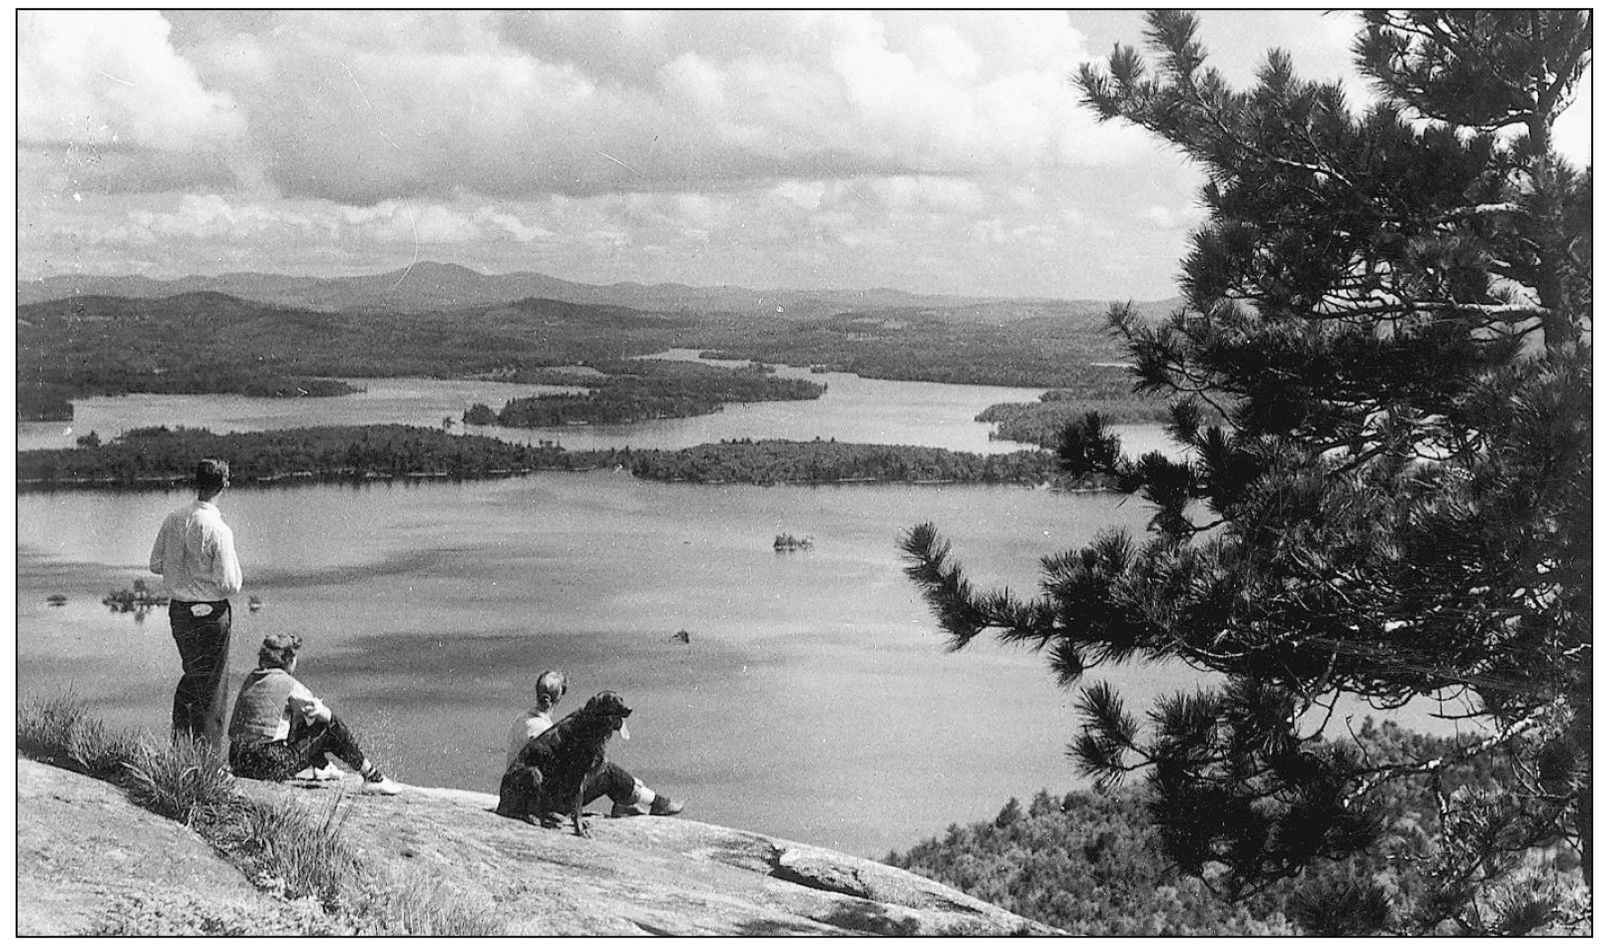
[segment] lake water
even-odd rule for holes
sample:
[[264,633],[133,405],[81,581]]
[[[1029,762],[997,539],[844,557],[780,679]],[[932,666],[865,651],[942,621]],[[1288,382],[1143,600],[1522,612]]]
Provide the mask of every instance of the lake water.
[[[929,446],[993,454],[1025,448],[1022,443],[990,440],[991,426],[972,419],[995,402],[1034,402],[1044,390],[865,379],[845,373],[813,374],[802,368],[778,367],[779,376],[823,382],[828,390],[817,400],[732,404],[711,415],[632,424],[529,429],[461,425],[459,419],[477,401],[497,409],[510,399],[574,389],[470,380],[400,379],[346,379],[366,391],[354,395],[319,399],[270,399],[235,396],[134,395],[77,400],[73,423],[22,423],[17,426],[18,450],[73,447],[76,438],[94,431],[104,440],[135,427],[182,424],[221,433],[319,425],[402,424],[436,427],[452,417],[455,430],[530,444],[551,440],[573,450],[625,447],[677,449],[723,440],[772,438]],[[1130,425],[1118,427],[1127,438],[1127,450],[1144,451],[1169,447],[1156,426]],[[662,358],[693,359],[693,350],[672,350]]]
[[[461,484],[322,486],[231,491],[223,501],[248,576],[238,607],[232,668],[237,678],[252,665],[257,641],[268,632],[294,630],[306,638],[301,677],[349,719],[375,758],[405,782],[496,791],[508,722],[529,704],[537,671],[562,667],[574,683],[562,712],[604,687],[621,691],[635,707],[632,742],[612,744],[612,755],[653,786],[688,801],[687,816],[878,857],[956,824],[991,818],[1008,798],[1079,783],[1063,749],[1077,727],[1070,696],[1057,691],[1038,656],[985,644],[951,654],[901,569],[897,537],[922,520],[935,520],[980,584],[1034,592],[1040,557],[1086,541],[1111,524],[1141,528],[1147,507],[1112,495],[1062,495],[1019,488],[868,486],[826,488],[664,485],[597,471]],[[111,614],[98,598],[142,576],[156,524],[183,494],[78,492],[17,498],[18,694],[49,695],[69,686],[111,721],[164,732],[178,664],[164,615]],[[610,444],[673,447],[732,437],[819,437],[1001,451],[972,416],[991,402],[1034,399],[1035,390],[881,382],[829,373],[823,400],[738,407],[704,418],[561,435],[568,448]],[[493,404],[540,387],[429,380],[362,380],[366,394],[324,401],[142,396],[82,401],[74,430],[108,435],[138,425],[181,424],[227,431],[338,423],[404,422],[433,425],[476,400]],[[1110,675],[1136,702],[1191,681],[1184,669],[1135,666]],[[815,537],[811,551],[775,555],[771,539],[780,531]],[[62,441],[61,428],[18,427],[22,448]],[[1163,444],[1156,429],[1126,425],[1130,445]],[[266,602],[257,615],[243,609],[249,594]]]
[[[952,655],[901,570],[897,535],[927,518],[939,523],[981,583],[1033,590],[1038,559],[1116,522],[1139,526],[1143,510],[1105,495],[1058,496],[1023,489],[891,487],[782,488],[664,485],[597,471],[455,485],[311,487],[231,492],[223,501],[249,580],[238,602],[234,673],[248,669],[263,634],[292,629],[306,638],[301,677],[348,718],[377,758],[405,782],[496,790],[508,723],[530,700],[533,677],[544,667],[563,668],[574,683],[565,710],[603,687],[617,689],[635,706],[630,743],[613,745],[611,754],[653,786],[690,801],[687,816],[875,856],[945,830],[946,824],[990,818],[1008,797],[1073,787],[1077,779],[1061,750],[1076,728],[1069,698],[1056,690],[1038,657],[985,644]],[[18,691],[45,695],[70,685],[105,715],[161,733],[178,665],[163,612],[139,621],[99,605],[99,596],[142,575],[154,527],[181,495],[76,493],[18,498]],[[1136,668],[1118,679],[1137,698],[1185,679]],[[810,551],[775,555],[771,539],[782,530],[817,538]],[[257,615],[239,608],[250,593],[266,602]],[[70,598],[63,608],[45,604],[57,592]]]

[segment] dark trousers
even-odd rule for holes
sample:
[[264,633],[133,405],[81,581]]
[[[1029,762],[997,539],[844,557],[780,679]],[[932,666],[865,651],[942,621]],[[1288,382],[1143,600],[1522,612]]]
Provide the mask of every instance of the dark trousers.
[[636,782],[632,775],[623,768],[612,761],[606,760],[600,767],[592,771],[584,778],[581,795],[583,806],[601,797],[608,797],[615,803],[624,806],[632,805],[636,799]]
[[356,770],[362,771],[366,758],[352,734],[339,718],[332,716],[330,721],[310,725],[294,724],[290,736],[286,739],[266,743],[246,744],[232,743],[230,754],[231,768],[238,777],[282,782],[308,767],[323,767],[328,764],[328,755],[334,755]]
[[[175,737],[201,738],[216,747],[224,738],[229,686],[228,664],[231,628],[231,608],[228,600],[205,603],[175,601],[169,603],[170,626],[180,655],[183,672],[175,691],[172,713],[172,726]],[[205,615],[196,616],[193,607],[209,607]]]

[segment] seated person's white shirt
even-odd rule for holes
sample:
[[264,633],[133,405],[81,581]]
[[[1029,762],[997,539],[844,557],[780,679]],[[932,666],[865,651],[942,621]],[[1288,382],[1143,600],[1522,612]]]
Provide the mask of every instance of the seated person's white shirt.
[[514,721],[509,733],[506,761],[506,769],[515,762],[516,758],[529,740],[540,735],[552,726],[550,715],[535,708],[523,714]]

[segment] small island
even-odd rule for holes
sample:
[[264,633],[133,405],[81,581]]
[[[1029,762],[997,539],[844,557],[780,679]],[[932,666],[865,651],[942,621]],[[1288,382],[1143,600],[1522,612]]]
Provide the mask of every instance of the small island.
[[149,588],[145,580],[136,578],[130,587],[112,591],[102,598],[102,603],[116,613],[134,613],[136,620],[143,619],[151,610],[168,605],[170,599],[161,593]]
[[797,537],[789,533],[780,533],[775,538],[773,548],[775,552],[782,553],[812,549],[814,542],[810,536],[802,537]]

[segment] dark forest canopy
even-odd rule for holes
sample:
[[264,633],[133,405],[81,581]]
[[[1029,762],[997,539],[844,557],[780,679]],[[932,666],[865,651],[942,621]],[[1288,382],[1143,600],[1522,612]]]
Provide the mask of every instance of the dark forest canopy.
[[216,457],[229,460],[236,488],[260,484],[388,479],[501,477],[537,470],[592,469],[619,463],[615,452],[567,452],[553,445],[525,446],[481,436],[452,434],[436,429],[387,424],[383,426],[335,426],[224,434],[198,429],[156,427],[132,430],[114,439],[73,448],[24,451],[17,454],[18,490],[119,487],[165,487],[187,484],[199,457]]
[[1166,399],[1132,392],[1134,384],[1127,370],[1113,366],[1090,367],[1090,378],[1079,387],[1049,390],[1033,403],[995,403],[974,417],[976,421],[994,424],[990,438],[1028,443],[1055,450],[1062,442],[1064,431],[1091,411],[1100,411],[1107,421],[1117,423],[1149,422],[1162,424],[1170,419]]
[[732,370],[693,362],[650,359],[608,362],[595,366],[605,374],[600,380],[571,380],[589,387],[588,393],[544,395],[510,400],[496,413],[480,402],[465,412],[462,420],[469,424],[537,428],[579,424],[625,424],[648,420],[695,416],[719,411],[724,403],[818,399],[827,386],[806,380],[777,378],[767,367],[757,364]]
[[1001,454],[982,454],[916,446],[859,444],[824,441],[741,440],[702,445],[682,450],[635,452],[630,468],[635,476],[652,480],[684,482],[774,484],[877,483],[973,483],[1039,485],[1060,479],[1055,456],[1043,451],[1023,451]]
[[426,314],[330,313],[283,308],[212,293],[196,293],[161,299],[78,297],[17,308],[17,374],[19,388],[44,384],[65,387],[77,395],[153,392],[280,394],[330,394],[353,391],[332,378],[418,376],[445,378],[495,374],[644,355],[668,348],[687,321],[612,307],[595,307],[538,300]]
[[[1012,798],[993,819],[966,826],[952,825],[945,834],[885,858],[887,863],[917,872],[1009,910],[1078,935],[1113,936],[1346,935],[1352,900],[1332,895],[1352,877],[1371,877],[1402,893],[1421,893],[1427,884],[1415,871],[1417,858],[1433,847],[1438,831],[1439,801],[1430,783],[1408,775],[1376,788],[1381,807],[1399,817],[1371,847],[1342,863],[1317,867],[1237,901],[1227,900],[1202,880],[1171,864],[1152,816],[1149,796],[1139,788],[1070,791],[1059,798],[1041,790],[1024,803]],[[1458,745],[1367,718],[1358,729],[1359,746],[1377,757],[1434,757],[1455,752]],[[1542,854],[1536,881],[1541,892],[1569,888],[1578,871],[1578,858],[1569,848]],[[1465,785],[1514,781],[1503,755],[1492,753],[1463,761],[1450,778]],[[1584,933],[1585,904],[1580,900],[1544,929],[1551,934]],[[1460,924],[1447,922],[1434,930],[1446,936],[1462,932]],[[1354,900],[1367,895],[1353,890]]]
[[104,443],[92,432],[75,448],[18,452],[18,491],[109,488],[165,488],[186,485],[199,456],[229,459],[236,487],[306,483],[506,477],[544,470],[577,471],[619,467],[642,479],[692,483],[813,484],[873,482],[1037,485],[1058,478],[1054,456],[1040,450],[988,455],[912,446],[773,441],[723,442],[679,450],[613,449],[570,452],[555,444],[519,445],[493,438],[418,427],[390,425],[318,427],[220,435],[198,429],[159,427],[133,430]]

